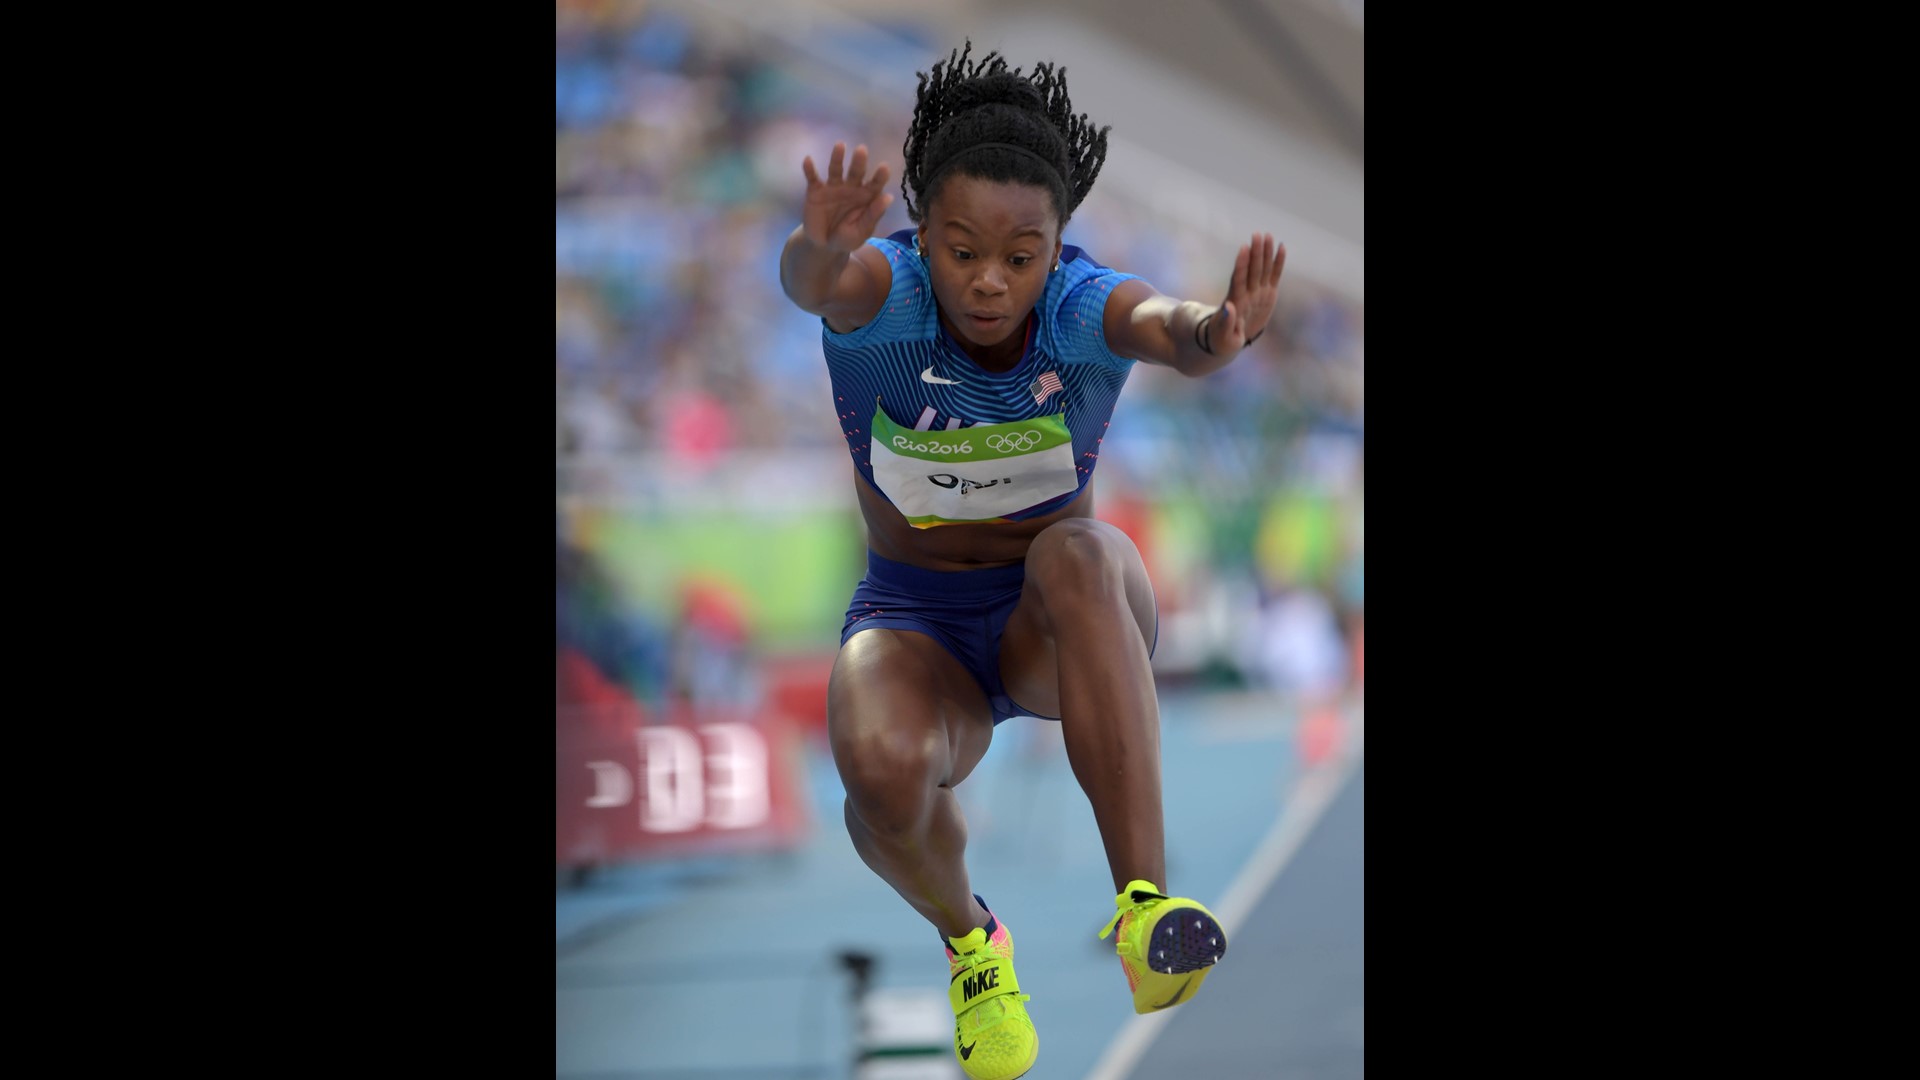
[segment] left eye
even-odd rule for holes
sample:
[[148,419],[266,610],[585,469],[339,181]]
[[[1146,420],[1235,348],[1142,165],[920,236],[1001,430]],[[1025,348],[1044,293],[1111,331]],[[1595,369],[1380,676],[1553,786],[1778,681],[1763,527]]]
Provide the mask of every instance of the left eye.
[[1031,256],[1014,256],[1011,261],[1016,266],[1024,266],[1031,262]]

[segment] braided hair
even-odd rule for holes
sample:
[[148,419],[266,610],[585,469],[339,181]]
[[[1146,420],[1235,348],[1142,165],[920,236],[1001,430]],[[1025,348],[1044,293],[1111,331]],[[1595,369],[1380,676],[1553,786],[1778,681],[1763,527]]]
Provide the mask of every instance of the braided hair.
[[1085,114],[1072,114],[1064,69],[1040,62],[1029,76],[1009,66],[996,50],[969,64],[971,41],[964,47],[920,74],[916,108],[903,148],[902,190],[912,222],[921,223],[928,205],[948,178],[961,174],[988,181],[1026,184],[1049,190],[1063,226],[1091,189],[1106,157],[1108,127],[1093,128]]

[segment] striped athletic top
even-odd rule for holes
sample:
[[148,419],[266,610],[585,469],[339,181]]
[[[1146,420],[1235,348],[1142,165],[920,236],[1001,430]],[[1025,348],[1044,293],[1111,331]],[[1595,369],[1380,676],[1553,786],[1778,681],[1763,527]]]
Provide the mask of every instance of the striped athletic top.
[[1111,352],[1104,335],[1103,318],[1108,295],[1119,283],[1140,277],[1106,268],[1077,247],[1063,244],[1060,271],[1049,274],[1047,287],[1027,328],[1025,355],[1009,372],[993,373],[980,368],[940,323],[928,273],[913,247],[914,229],[866,241],[889,259],[893,281],[882,310],[871,322],[846,334],[835,334],[822,320],[823,344],[838,416],[857,472],[884,496],[874,474],[871,446],[875,405],[899,428],[923,432],[951,432],[970,427],[1064,415],[1078,482],[1074,490],[999,516],[994,520],[1020,520],[1044,515],[1066,504],[1083,492],[1098,462],[1099,445],[1134,361]]

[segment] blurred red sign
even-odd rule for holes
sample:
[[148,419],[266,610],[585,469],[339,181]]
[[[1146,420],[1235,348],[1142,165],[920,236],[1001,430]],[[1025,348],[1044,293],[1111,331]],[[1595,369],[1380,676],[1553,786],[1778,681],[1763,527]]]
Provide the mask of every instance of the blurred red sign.
[[798,725],[780,712],[730,715],[705,711],[699,716],[652,723],[630,704],[557,705],[557,865],[565,867],[643,858],[787,848],[798,844],[806,832],[806,799]]

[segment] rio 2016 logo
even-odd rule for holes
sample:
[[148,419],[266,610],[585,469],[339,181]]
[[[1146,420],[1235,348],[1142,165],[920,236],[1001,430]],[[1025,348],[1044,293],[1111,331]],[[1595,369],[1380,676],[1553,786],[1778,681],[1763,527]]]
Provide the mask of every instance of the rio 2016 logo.
[[1027,451],[1041,442],[1043,438],[1039,432],[1030,429],[1023,432],[1016,432],[1005,435],[995,434],[988,437],[986,441],[989,447],[1004,454]]
[[895,435],[892,440],[894,448],[909,450],[920,453],[955,454],[970,453],[972,449],[970,440],[957,444],[936,442],[926,443],[914,443],[901,435]]

